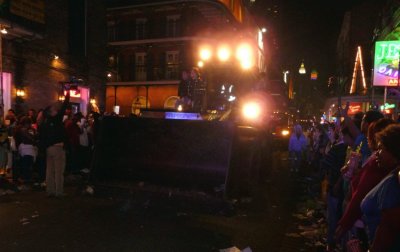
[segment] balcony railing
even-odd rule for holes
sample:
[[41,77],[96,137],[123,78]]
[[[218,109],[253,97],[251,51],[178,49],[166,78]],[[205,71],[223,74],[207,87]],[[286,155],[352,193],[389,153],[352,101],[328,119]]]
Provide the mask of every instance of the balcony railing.
[[153,22],[148,22],[144,24],[120,24],[116,26],[112,26],[108,27],[108,36],[109,42],[137,40],[152,39],[168,38],[179,37],[183,35],[180,21],[169,21],[163,25]]
[[166,66],[150,66],[152,67],[141,66],[129,67],[133,70],[120,72],[118,75],[119,76],[118,81],[153,81],[172,80],[176,80],[180,78],[180,70],[181,68],[179,64],[170,64]]

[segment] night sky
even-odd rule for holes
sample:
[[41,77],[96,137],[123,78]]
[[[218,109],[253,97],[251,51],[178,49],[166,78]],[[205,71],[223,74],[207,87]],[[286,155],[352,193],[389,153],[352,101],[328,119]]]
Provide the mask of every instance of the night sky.
[[[320,77],[320,81],[326,81],[328,77],[335,74],[335,57],[337,40],[340,30],[344,14],[348,10],[357,4],[366,1],[358,0],[256,0],[252,9],[254,14],[259,17],[259,20],[265,21],[271,32],[271,37],[276,40],[275,56],[272,63],[275,71],[278,75],[282,70],[287,69],[297,71],[302,60],[304,60],[307,70],[316,69],[319,73]],[[279,13],[274,13],[275,9]]]

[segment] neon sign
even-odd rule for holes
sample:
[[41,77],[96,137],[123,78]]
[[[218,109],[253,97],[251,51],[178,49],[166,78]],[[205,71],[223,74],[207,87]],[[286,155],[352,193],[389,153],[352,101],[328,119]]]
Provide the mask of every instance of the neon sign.
[[[70,93],[70,97],[78,98],[82,97],[81,96],[80,90],[71,90],[69,91]],[[68,95],[67,94],[67,91],[64,91],[64,96]]]
[[385,103],[387,104],[380,106],[381,111],[393,109],[397,106],[394,104]]
[[348,113],[349,115],[353,115],[359,112],[362,112],[362,103],[350,103]]
[[377,41],[375,47],[374,73],[374,77],[373,84],[375,86],[398,86],[399,70],[399,59],[400,45],[400,41]]
[[315,70],[314,69],[311,73],[311,80],[317,80],[318,78],[318,72]]

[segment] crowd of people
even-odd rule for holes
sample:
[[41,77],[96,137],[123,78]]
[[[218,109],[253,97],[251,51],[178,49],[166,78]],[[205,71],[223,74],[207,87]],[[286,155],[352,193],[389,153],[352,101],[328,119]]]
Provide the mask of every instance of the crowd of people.
[[82,115],[80,112],[74,113],[69,103],[69,91],[62,105],[58,104],[54,104],[37,112],[31,108],[27,114],[18,115],[11,109],[4,115],[0,115],[0,167],[3,178],[8,176],[12,178],[12,183],[18,188],[27,188],[36,187],[45,188],[49,197],[62,197],[64,193],[63,189],[65,172],[73,174],[82,173],[89,173],[94,143],[94,122],[96,119],[96,113],[91,113],[87,116]]
[[295,131],[290,140],[289,149],[292,159],[292,170],[297,171],[301,159],[311,166],[319,178],[322,185],[326,184],[326,217],[328,226],[327,231],[327,251],[400,251],[400,129],[400,122],[387,118],[378,111],[370,111],[349,116],[348,107],[339,110],[338,115],[339,120],[335,123],[319,124],[313,128],[304,136],[300,126],[296,126]]

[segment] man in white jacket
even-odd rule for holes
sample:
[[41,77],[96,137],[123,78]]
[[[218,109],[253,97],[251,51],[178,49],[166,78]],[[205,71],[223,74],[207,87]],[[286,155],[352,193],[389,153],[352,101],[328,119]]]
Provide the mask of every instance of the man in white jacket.
[[293,171],[298,172],[302,161],[302,154],[304,150],[305,152],[307,145],[307,141],[303,133],[301,125],[296,124],[294,128],[294,131],[291,136],[289,142],[289,153],[291,161],[291,171]]

